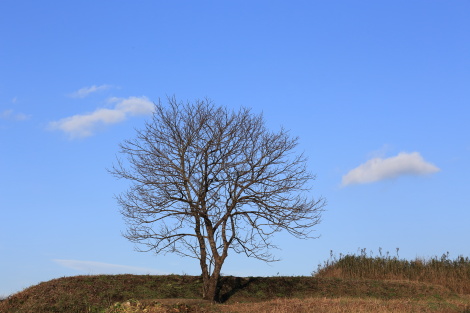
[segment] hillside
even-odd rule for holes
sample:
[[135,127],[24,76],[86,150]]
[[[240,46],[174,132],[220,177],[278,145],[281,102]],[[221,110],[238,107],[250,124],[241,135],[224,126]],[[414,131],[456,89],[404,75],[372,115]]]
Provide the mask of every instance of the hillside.
[[135,313],[140,312],[154,313],[175,312],[319,312],[331,313],[344,312],[459,312],[470,313],[470,258],[461,256],[453,260],[446,254],[428,259],[405,260],[388,253],[374,257],[363,248],[360,255],[342,255],[338,258],[331,253],[331,258],[319,266],[313,277],[222,277],[220,282],[218,304],[214,304],[201,300],[202,280],[200,276],[177,275],[156,276],[144,275],[106,275],[65,277],[38,284],[11,296],[0,302],[0,312],[16,313],[71,312]]
[[350,306],[354,308],[364,307],[366,311],[356,311],[365,312],[382,303],[382,306],[403,307],[405,312],[414,307],[419,312],[463,312],[470,307],[470,296],[458,294],[443,286],[407,281],[388,281],[361,279],[350,279],[307,277],[223,277],[221,286],[220,299],[224,304],[212,305],[200,300],[187,300],[200,298],[201,280],[199,276],[174,275],[162,276],[140,275],[101,275],[97,276],[80,276],[59,278],[33,286],[11,296],[0,304],[0,312],[170,312],[258,312],[288,312],[291,306],[295,306],[297,311],[341,312],[321,309],[343,308]]

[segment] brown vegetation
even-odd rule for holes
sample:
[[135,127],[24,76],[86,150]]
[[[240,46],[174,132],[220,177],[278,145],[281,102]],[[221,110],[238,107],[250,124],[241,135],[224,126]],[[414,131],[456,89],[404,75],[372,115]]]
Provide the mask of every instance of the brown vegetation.
[[313,277],[222,277],[218,290],[218,305],[199,299],[204,282],[200,276],[174,275],[161,276],[139,275],[107,275],[66,277],[39,284],[9,297],[0,303],[0,312],[89,312],[118,313],[145,312],[149,313],[174,312],[324,312],[332,313],[345,312],[470,312],[470,259],[461,257],[451,261],[447,254],[439,258],[425,260],[405,261],[388,255],[376,257],[368,256],[364,249],[359,256],[349,255],[332,258],[324,263]]
[[402,299],[400,300],[386,300],[370,298],[365,299],[357,298],[313,298],[299,299],[277,298],[278,299],[260,302],[251,302],[211,305],[207,304],[199,305],[191,305],[186,302],[174,299],[172,304],[158,301],[151,303],[142,303],[138,301],[133,302],[117,303],[106,311],[106,313],[135,313],[140,312],[152,313],[185,312],[203,313],[220,312],[259,313],[290,313],[294,312],[298,313],[309,312],[321,313],[372,312],[376,313],[389,312],[401,313],[420,312],[469,312],[468,307],[463,301],[454,300],[450,300],[446,302],[438,301],[434,302]]
[[429,259],[420,258],[410,261],[398,258],[398,248],[397,251],[397,256],[391,256],[388,251],[384,256],[379,248],[379,255],[374,257],[363,248],[359,255],[347,254],[349,255],[342,255],[338,258],[331,253],[331,257],[323,265],[319,265],[316,275],[318,277],[332,277],[346,279],[396,280],[407,281],[415,281],[444,286],[457,293],[462,294],[470,294],[470,259],[467,257],[459,256],[455,259],[449,259],[449,253],[444,254],[440,257],[433,257]]

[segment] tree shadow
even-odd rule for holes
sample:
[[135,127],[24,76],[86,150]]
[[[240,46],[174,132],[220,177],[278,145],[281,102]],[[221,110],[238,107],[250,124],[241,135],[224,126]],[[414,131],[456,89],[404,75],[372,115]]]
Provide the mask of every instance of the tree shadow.
[[246,278],[240,277],[226,276],[228,277],[221,277],[219,280],[217,292],[217,302],[222,303],[227,301],[234,295],[238,292],[248,287],[252,283],[259,279],[255,277],[250,277]]

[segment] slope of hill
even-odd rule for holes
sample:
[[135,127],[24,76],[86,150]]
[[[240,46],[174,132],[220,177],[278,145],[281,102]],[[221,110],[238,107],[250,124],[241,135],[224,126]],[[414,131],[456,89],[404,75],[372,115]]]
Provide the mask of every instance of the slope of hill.
[[[201,301],[187,300],[200,298],[202,279],[198,276],[174,275],[162,276],[140,275],[100,275],[98,276],[80,276],[59,278],[33,286],[9,297],[0,303],[0,312],[145,312],[171,312],[214,312],[218,311],[229,312],[257,310],[268,312],[277,306],[287,306],[286,311],[276,310],[278,312],[289,312],[288,306],[301,300],[306,307],[304,312],[310,311],[313,306],[325,307],[324,303],[330,302],[329,308],[336,307],[331,304],[337,302],[336,306],[353,305],[369,301],[373,305],[382,302],[390,304],[412,303],[413,307],[445,308],[445,312],[461,312],[470,307],[470,296],[460,295],[443,286],[418,282],[306,277],[223,277],[220,288],[220,301],[225,304],[214,305]],[[302,304],[296,303],[297,308],[303,312]],[[160,300],[176,298],[180,300]],[[410,309],[406,307],[403,313]],[[336,312],[331,310],[322,312]]]

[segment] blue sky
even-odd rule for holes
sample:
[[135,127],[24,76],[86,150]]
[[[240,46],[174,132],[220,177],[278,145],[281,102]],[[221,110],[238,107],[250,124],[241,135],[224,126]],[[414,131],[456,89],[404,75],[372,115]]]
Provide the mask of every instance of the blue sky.
[[42,281],[70,275],[109,273],[153,273],[200,274],[197,262],[175,256],[134,252],[133,245],[120,235],[126,229],[113,196],[125,190],[127,184],[106,173],[115,159],[119,142],[132,137],[150,115],[152,102],[174,95],[181,101],[209,97],[217,104],[236,109],[243,105],[264,116],[268,127],[276,130],[282,125],[300,138],[300,148],[309,158],[309,169],[318,175],[312,195],[327,197],[328,205],[316,233],[320,239],[304,241],[280,233],[275,239],[281,250],[274,252],[283,261],[268,264],[231,253],[222,270],[224,274],[247,276],[308,275],[331,254],[348,253],[364,248],[378,252],[378,247],[404,258],[427,257],[449,252],[451,256],[470,255],[470,102],[470,2],[464,1],[138,1],[44,1],[3,0],[0,5],[0,295],[7,295]]

